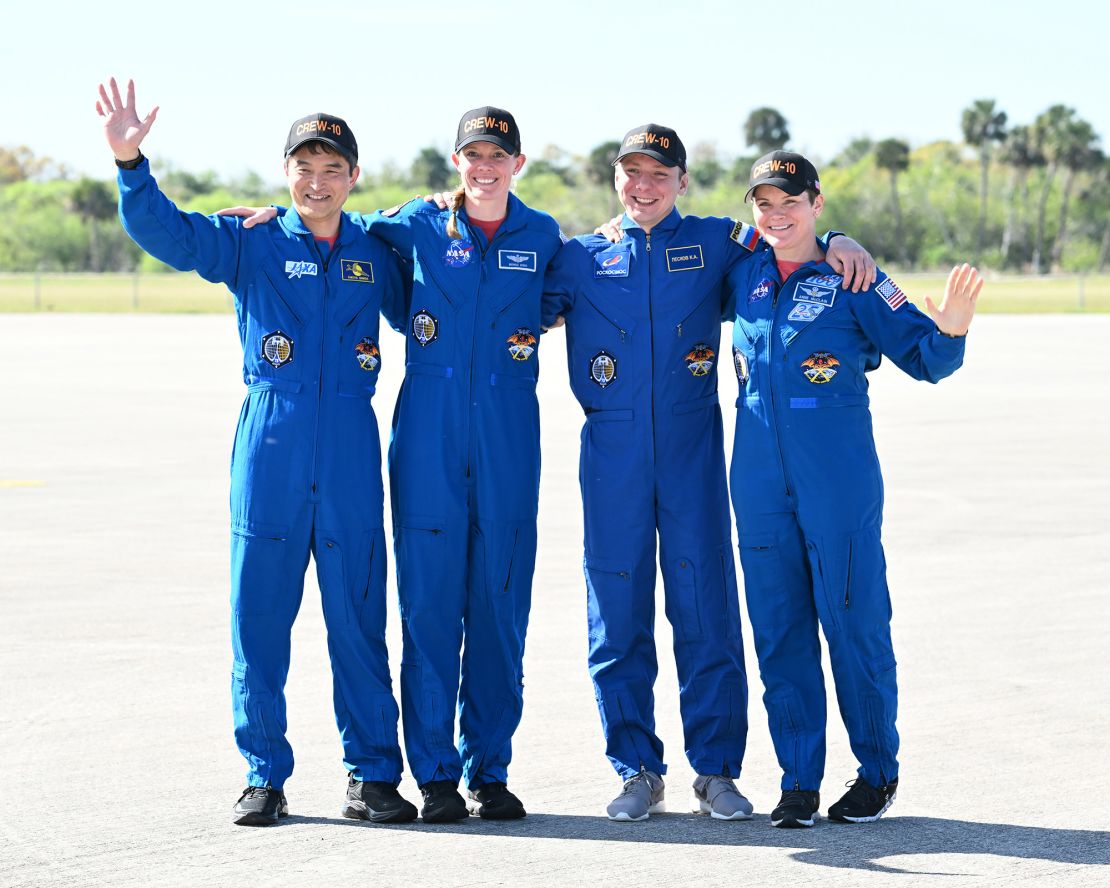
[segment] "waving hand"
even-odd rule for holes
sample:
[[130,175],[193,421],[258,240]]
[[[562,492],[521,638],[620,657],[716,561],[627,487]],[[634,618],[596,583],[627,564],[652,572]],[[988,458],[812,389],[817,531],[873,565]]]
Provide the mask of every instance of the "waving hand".
[[104,130],[109,145],[117,160],[126,161],[134,160],[140,155],[139,147],[155,120],[159,109],[155,107],[141,122],[135,110],[135,90],[133,80],[128,80],[126,102],[122,98],[115,78],[111,78],[108,85],[111,94],[102,83],[99,87],[100,100],[96,104],[98,114],[105,119]]

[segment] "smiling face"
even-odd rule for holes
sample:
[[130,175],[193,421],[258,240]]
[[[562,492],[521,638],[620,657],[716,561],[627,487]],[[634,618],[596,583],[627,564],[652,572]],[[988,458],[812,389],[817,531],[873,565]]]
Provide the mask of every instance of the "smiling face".
[[307,228],[318,236],[332,236],[338,231],[340,215],[344,204],[359,175],[359,167],[351,168],[348,160],[339,153],[325,149],[321,143],[309,143],[302,146],[285,160],[285,172],[294,207]]
[[753,213],[755,224],[763,238],[774,250],[777,257],[789,261],[806,261],[821,257],[815,243],[815,224],[823,206],[823,195],[817,195],[813,200],[808,192],[792,195],[773,185],[759,185],[753,193]]
[[615,170],[615,188],[628,216],[647,233],[670,213],[678,197],[686,193],[689,177],[677,166],[669,167],[651,157],[641,154],[631,154],[622,158],[617,164]]
[[507,200],[513,177],[524,166],[525,158],[523,154],[513,155],[504,148],[491,142],[475,141],[462,147],[457,154],[452,154],[452,161],[460,173],[465,194],[467,212],[477,218],[485,218],[473,211],[486,204],[503,207]]

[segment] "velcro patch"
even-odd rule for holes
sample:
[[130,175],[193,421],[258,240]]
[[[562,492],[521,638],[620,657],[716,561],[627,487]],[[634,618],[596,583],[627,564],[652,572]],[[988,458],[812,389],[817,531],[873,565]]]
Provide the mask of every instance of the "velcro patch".
[[738,220],[730,233],[730,239],[734,241],[749,251],[754,251],[759,239],[759,233],[757,229],[752,226]]
[[626,248],[616,250],[608,250],[594,254],[595,276],[599,278],[608,277],[628,277],[630,266],[630,252]]
[[803,302],[816,303],[830,307],[835,303],[836,289],[832,287],[813,284],[808,281],[801,281],[795,285],[793,300],[797,302]]
[[701,244],[695,245],[666,248],[667,271],[672,272],[700,269],[705,267]]
[[533,251],[509,250],[498,250],[498,267],[502,269],[535,272],[537,268],[537,253]]
[[888,277],[876,286],[876,291],[892,310],[896,310],[907,301],[907,297],[894,281]]
[[366,260],[343,259],[341,262],[341,277],[343,281],[374,283],[374,279],[372,263]]

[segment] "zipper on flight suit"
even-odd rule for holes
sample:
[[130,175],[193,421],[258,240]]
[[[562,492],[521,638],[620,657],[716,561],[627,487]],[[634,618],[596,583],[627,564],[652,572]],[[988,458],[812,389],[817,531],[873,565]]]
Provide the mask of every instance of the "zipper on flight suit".
[[[648,268],[648,302],[650,351],[651,359],[650,364],[651,396],[650,401],[651,413],[653,450],[652,457],[653,467],[655,464],[657,452],[655,403],[655,365],[653,309],[652,302],[652,275],[649,255],[645,256]],[[645,253],[650,255],[651,247],[651,231],[645,233]]]
[[338,232],[335,244],[330,247],[326,258],[321,252],[314,236],[310,232],[309,236],[313,250],[320,263],[323,270],[322,278],[324,286],[321,307],[321,327],[319,357],[318,390],[314,426],[311,493],[318,493],[317,472],[318,446],[320,430],[320,415],[322,410],[325,360],[324,355],[328,323],[327,310],[327,301],[329,286],[327,274],[332,254],[338,249],[339,243]]

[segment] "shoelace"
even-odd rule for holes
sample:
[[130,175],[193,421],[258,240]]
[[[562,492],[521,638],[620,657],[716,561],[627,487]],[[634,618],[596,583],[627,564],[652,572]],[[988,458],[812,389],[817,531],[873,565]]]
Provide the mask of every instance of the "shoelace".
[[647,786],[650,793],[650,783],[647,783],[647,779],[645,774],[641,772],[625,782],[621,792],[621,796],[627,795],[636,792],[641,783]]
[[257,796],[261,796],[265,797],[268,791],[269,791],[267,787],[250,786],[244,791],[243,798],[246,799],[253,798]]
[[849,790],[848,796],[855,798],[857,797],[867,801],[876,801],[885,798],[885,787],[873,787],[857,778],[846,782],[845,785]]

